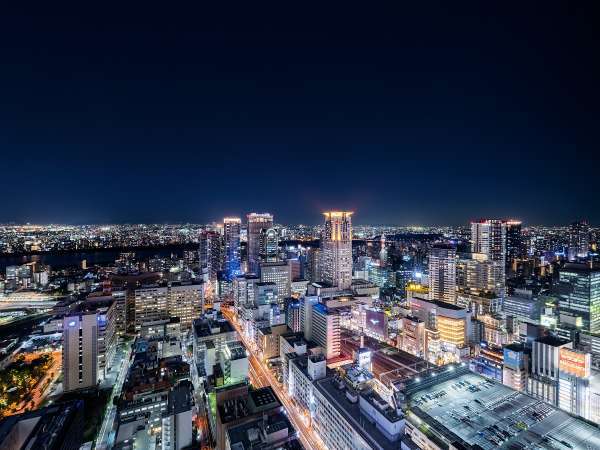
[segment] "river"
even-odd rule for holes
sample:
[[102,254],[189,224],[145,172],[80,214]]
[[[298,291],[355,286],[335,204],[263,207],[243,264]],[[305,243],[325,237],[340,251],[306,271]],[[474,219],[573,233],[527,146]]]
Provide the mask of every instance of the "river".
[[184,250],[192,250],[196,249],[196,245],[187,245],[183,244],[161,247],[129,248],[93,250],[86,251],[46,253],[23,255],[0,254],[0,273],[4,273],[7,266],[15,265],[19,265],[31,262],[38,262],[45,265],[50,265],[52,269],[60,269],[75,266],[79,266],[85,258],[88,266],[99,265],[108,265],[114,262],[118,257],[120,253],[129,252],[134,252],[139,259],[146,259],[157,255],[160,257],[167,257],[172,254],[179,256],[183,255]]

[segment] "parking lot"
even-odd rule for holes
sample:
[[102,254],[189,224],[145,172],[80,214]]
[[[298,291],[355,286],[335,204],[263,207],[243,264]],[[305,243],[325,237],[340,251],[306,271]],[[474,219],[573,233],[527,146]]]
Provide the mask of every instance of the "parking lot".
[[559,444],[556,448],[562,448],[561,442],[568,442],[575,448],[600,448],[600,430],[557,409],[546,403],[475,374],[466,374],[416,392],[411,396],[411,407],[417,408],[429,417],[434,428],[447,430],[472,445],[478,445],[485,449],[516,446],[516,448],[555,447],[551,443]]

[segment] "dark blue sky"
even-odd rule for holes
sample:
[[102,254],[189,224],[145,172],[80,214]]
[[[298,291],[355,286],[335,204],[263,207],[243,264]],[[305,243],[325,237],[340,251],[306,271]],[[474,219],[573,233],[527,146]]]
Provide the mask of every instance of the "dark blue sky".
[[279,222],[318,223],[325,208],[353,208],[356,223],[459,224],[480,216],[517,217],[529,223],[562,224],[581,217],[600,223],[597,174],[600,107],[598,50],[600,46],[597,11],[566,2],[525,5],[430,3],[421,9],[394,2],[392,7],[362,2],[357,9],[343,3],[326,11],[321,3],[281,3],[274,9],[260,10],[257,3],[227,3],[227,10],[210,9],[197,1],[187,6],[167,3],[126,6],[123,1],[115,10],[103,4],[59,11],[55,3],[29,11],[16,5],[0,14],[0,155],[2,203],[0,221],[63,222],[68,223],[210,221],[253,210],[273,212]]

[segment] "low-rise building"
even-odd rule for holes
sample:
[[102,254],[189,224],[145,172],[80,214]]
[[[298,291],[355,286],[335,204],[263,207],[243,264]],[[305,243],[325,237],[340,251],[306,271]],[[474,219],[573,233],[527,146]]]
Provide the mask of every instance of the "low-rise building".
[[84,419],[84,403],[82,399],[69,402],[61,403],[24,413],[8,416],[0,422],[0,448],[8,450],[31,450],[35,449],[54,450],[78,450],[83,443]]

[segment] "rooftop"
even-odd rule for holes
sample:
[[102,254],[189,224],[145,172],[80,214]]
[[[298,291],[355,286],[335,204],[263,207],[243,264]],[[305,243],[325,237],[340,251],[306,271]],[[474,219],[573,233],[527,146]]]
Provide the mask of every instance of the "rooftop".
[[471,372],[466,368],[459,368],[453,371],[447,370],[422,382],[422,390],[415,383],[407,393],[410,407],[409,420],[413,420],[411,415],[417,416],[422,421],[429,425],[428,431],[435,437],[448,442],[457,442],[468,448],[494,449],[499,447],[512,449],[522,448],[527,444],[529,448],[568,448],[575,449],[600,448],[600,430],[597,426],[572,416],[544,402]]
[[321,303],[318,303],[313,306],[313,308],[314,310],[322,314],[326,314],[328,313],[328,309],[325,305]]
[[587,264],[581,263],[566,263],[561,272],[565,272],[571,271],[573,272],[594,273],[600,272],[600,267],[591,267]]
[[[82,399],[58,404],[25,413],[10,416],[0,421],[0,448],[24,448],[31,449],[58,448],[66,441],[74,439],[72,433],[83,432],[83,415],[84,403]],[[77,426],[78,415],[81,423]]]
[[268,386],[263,388],[255,389],[249,391],[245,394],[227,400],[218,406],[220,419],[222,423],[227,423],[281,407],[281,404],[271,387]]
[[555,347],[557,347],[562,346],[571,342],[570,340],[566,339],[553,335],[547,335],[536,339],[536,342],[538,342]]
[[217,334],[232,332],[236,331],[235,330],[231,323],[222,316],[219,313],[215,318],[206,316],[194,320],[193,325],[194,335],[197,337],[206,337]]
[[193,384],[188,380],[181,380],[169,393],[169,397],[168,402],[169,406],[168,410],[168,414],[176,414],[190,410],[194,402],[193,399]]
[[[247,450],[251,449],[258,450],[276,449],[289,450],[301,450],[302,448],[297,439],[293,427],[285,415],[281,413],[258,418],[231,428],[227,432],[231,450]],[[280,439],[274,438],[275,433],[282,434]],[[283,430],[287,430],[287,433],[283,432]]]
[[[353,403],[346,397],[346,389],[340,389],[338,383],[334,377],[328,377],[315,382],[315,386],[322,395],[328,399],[331,404],[335,406],[336,410],[343,416],[372,448],[381,448],[385,450],[395,450],[400,448],[400,438],[396,441],[390,441],[379,429],[372,419],[363,414],[359,402]],[[385,414],[387,419],[393,422],[403,419],[393,411],[384,412],[379,410]],[[364,399],[372,403],[377,395],[372,391],[362,393]]]
[[285,333],[280,336],[284,339],[285,339],[290,346],[294,346],[295,344],[302,345],[306,345],[307,343],[302,332],[289,332],[289,333]]
[[520,343],[510,343],[512,344],[505,345],[504,348],[512,351],[519,352],[527,351],[527,349],[524,344]]
[[227,344],[227,348],[229,352],[231,360],[235,360],[240,359],[247,358],[248,356],[246,349],[241,343],[242,342],[231,342]]
[[437,300],[433,300],[417,296],[412,298],[414,299],[434,304],[439,307],[457,311],[466,309],[459,306],[449,303]]

